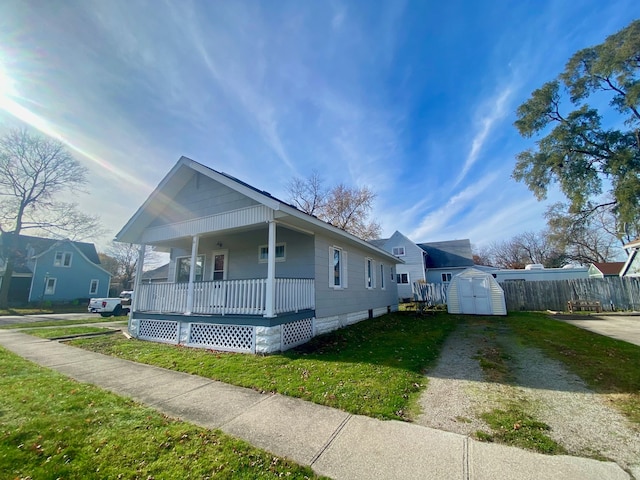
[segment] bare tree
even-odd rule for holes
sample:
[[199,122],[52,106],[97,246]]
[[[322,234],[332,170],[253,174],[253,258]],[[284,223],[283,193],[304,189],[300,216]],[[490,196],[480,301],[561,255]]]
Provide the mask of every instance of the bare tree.
[[566,256],[563,250],[557,248],[547,231],[537,232],[528,231],[516,236],[513,239],[520,247],[523,252],[528,263],[537,264],[541,264],[548,268],[556,268],[564,266],[566,262]]
[[493,266],[492,253],[489,247],[479,247],[473,244],[472,248],[473,260],[475,265]]
[[315,215],[323,211],[326,205],[328,194],[328,190],[322,186],[322,180],[317,171],[313,171],[311,175],[306,179],[297,177],[292,179],[287,186],[287,190],[289,194],[290,201],[300,210],[311,215]]
[[301,210],[365,240],[378,238],[382,230],[378,223],[368,218],[376,195],[366,186],[360,188],[350,187],[340,184],[328,190],[323,187],[322,180],[315,171],[308,179],[295,178],[288,184],[289,201]]
[[0,232],[2,236],[2,248],[1,253],[5,267],[0,288],[0,308],[6,308],[16,252],[16,239],[21,232],[28,229],[43,232],[51,236],[79,239],[86,238],[89,233],[95,234],[98,229],[98,220],[94,217],[90,217],[79,212],[74,204],[61,202],[57,199],[61,193],[79,191],[86,183],[86,169],[72,157],[61,142],[22,129],[12,131],[0,139]]
[[510,239],[499,242],[495,242],[483,251],[483,260],[489,264],[500,268],[517,269],[522,269],[528,264],[541,264],[548,268],[561,267],[566,263],[566,256],[560,248],[559,250],[547,231],[537,233],[533,232],[525,232],[515,236]]
[[522,269],[529,262],[525,254],[518,243],[511,239],[498,242],[493,242],[489,247],[492,265],[499,268],[512,269]]
[[[132,289],[137,266],[139,245],[116,242],[114,241],[107,250],[107,254],[101,254],[101,258],[109,259],[108,269],[112,274],[123,290]],[[145,250],[145,256],[144,260],[145,264],[155,262],[157,253],[151,249]]]
[[119,265],[117,259],[114,258],[106,253],[98,252],[98,256],[100,261],[101,267],[106,270],[112,275],[112,279],[118,276],[119,270]]

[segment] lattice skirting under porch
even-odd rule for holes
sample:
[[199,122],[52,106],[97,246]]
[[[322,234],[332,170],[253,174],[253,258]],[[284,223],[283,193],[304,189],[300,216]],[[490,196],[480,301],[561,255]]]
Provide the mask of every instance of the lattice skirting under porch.
[[223,351],[244,352],[252,353],[255,352],[255,328],[250,326],[211,324],[191,323],[187,345],[189,346],[209,348]]
[[314,337],[315,329],[315,318],[308,318],[269,327],[259,327],[247,325],[218,324],[212,323],[183,322],[172,320],[150,319],[140,319],[134,322],[130,330],[133,335],[141,339],[165,343],[182,344],[192,347],[234,352],[249,353],[270,353],[287,350],[307,342]]
[[313,337],[313,318],[308,318],[285,324],[282,325],[281,336],[281,350],[286,350],[307,342]]
[[178,343],[179,339],[179,324],[175,321],[170,321],[147,319],[142,319],[139,321],[138,334],[139,338],[146,340],[169,343]]

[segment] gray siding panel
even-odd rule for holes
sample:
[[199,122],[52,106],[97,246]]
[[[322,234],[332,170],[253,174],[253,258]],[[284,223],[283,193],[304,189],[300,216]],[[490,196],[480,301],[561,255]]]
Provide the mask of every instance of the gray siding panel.
[[425,279],[423,254],[423,250],[410,240],[399,232],[395,232],[387,241],[384,248],[388,252],[393,253],[393,247],[405,247],[405,255],[400,258],[406,263],[397,265],[396,272],[400,274],[407,273],[409,278],[409,284],[398,284],[398,296],[401,298],[412,298],[412,283]]
[[[380,275],[379,273],[381,258],[363,250],[339,242],[325,237],[315,236],[315,264],[316,276],[315,280],[316,298],[316,318],[328,317],[390,306],[397,306],[398,300],[396,280],[390,281],[390,269],[392,265],[386,260],[383,261],[385,273],[385,290],[381,289]],[[347,265],[348,271],[348,288],[340,289],[329,288],[329,246],[342,247],[348,255]],[[375,262],[374,267],[377,272],[375,289],[367,289],[365,285],[365,260],[368,256]]]
[[166,208],[150,226],[151,227],[212,215],[257,205],[257,202],[232,189],[198,173],[194,173],[183,189],[174,197],[170,207]]
[[451,273],[452,277],[465,271],[468,267],[452,267],[450,268],[431,268],[427,270],[427,283],[444,283],[442,280],[442,273]]

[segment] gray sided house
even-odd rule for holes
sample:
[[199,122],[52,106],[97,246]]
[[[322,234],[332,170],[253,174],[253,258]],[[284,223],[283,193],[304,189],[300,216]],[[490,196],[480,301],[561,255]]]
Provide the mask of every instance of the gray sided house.
[[375,240],[371,243],[385,250],[405,262],[397,266],[397,272],[398,294],[401,299],[409,299],[413,297],[413,283],[420,282],[448,285],[455,275],[474,265],[471,249],[471,245],[468,239],[460,240],[424,243],[414,243],[397,230],[390,238]]
[[426,252],[426,262],[425,266],[427,283],[441,283],[448,284],[454,276],[464,271],[468,268],[474,266],[471,244],[469,239],[425,243],[421,243],[417,245]]
[[405,262],[396,266],[396,277],[398,292],[399,299],[409,299],[413,297],[413,291],[412,287],[414,282],[422,281],[426,281],[426,274],[425,270],[426,260],[426,252],[408,238],[397,230],[390,238],[386,239],[373,240],[370,243],[390,253]]
[[[13,304],[47,301],[54,302],[66,302],[93,297],[107,296],[111,275],[100,266],[100,261],[94,245],[90,243],[19,235],[14,238],[16,255],[9,293],[9,301]],[[0,271],[4,273],[5,259],[0,259]],[[6,233],[2,238],[6,240]]]
[[143,273],[141,283],[156,283],[167,282],[168,278],[169,264],[165,264],[161,266],[151,270],[146,271]]
[[[174,167],[118,234],[115,240],[141,245],[129,329],[132,335],[141,339],[238,352],[267,353],[287,349],[307,341],[316,335],[397,309],[396,264],[401,263],[396,257],[358,238],[302,212],[266,192],[182,156]],[[145,281],[142,272],[145,246],[169,253],[170,258],[165,281]]]

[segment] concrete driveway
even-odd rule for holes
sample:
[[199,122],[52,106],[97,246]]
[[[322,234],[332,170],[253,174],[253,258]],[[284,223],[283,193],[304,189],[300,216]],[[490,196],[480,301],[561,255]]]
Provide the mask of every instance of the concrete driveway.
[[640,346],[640,314],[599,314],[597,315],[571,316],[559,315],[552,318],[566,322],[581,328]]

